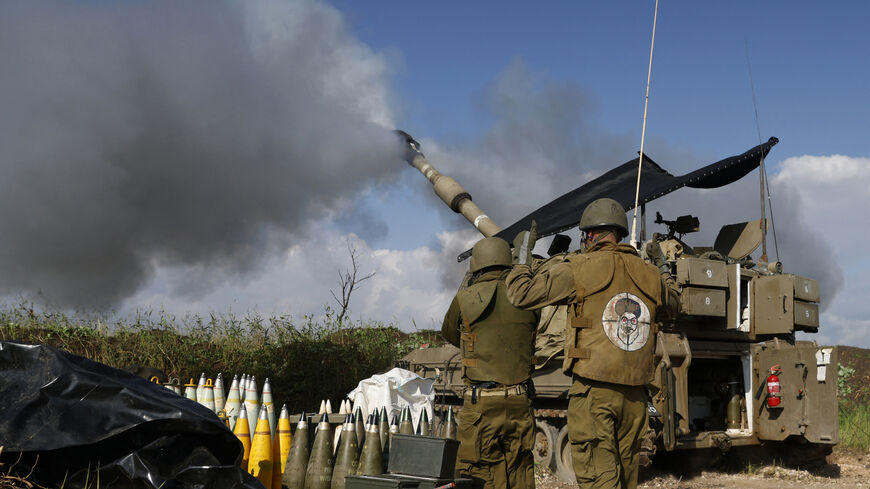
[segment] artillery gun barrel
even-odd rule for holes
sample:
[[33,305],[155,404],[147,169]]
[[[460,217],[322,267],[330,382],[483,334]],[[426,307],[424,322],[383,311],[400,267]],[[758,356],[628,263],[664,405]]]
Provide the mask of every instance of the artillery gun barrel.
[[486,237],[492,237],[502,229],[473,202],[470,194],[457,182],[452,177],[442,174],[431,165],[420,150],[419,143],[404,131],[396,130],[396,133],[407,147],[405,154],[405,160],[424,175],[431,183],[437,196],[449,207],[455,212],[462,215]]

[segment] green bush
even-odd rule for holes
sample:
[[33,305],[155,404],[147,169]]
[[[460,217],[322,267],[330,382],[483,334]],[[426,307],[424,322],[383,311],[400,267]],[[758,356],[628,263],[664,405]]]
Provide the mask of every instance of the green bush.
[[847,404],[841,403],[839,416],[840,430],[840,446],[843,448],[856,450],[865,453],[870,447],[870,405],[853,403]]
[[131,365],[140,365],[161,369],[171,377],[178,377],[184,383],[204,372],[211,377],[222,371],[228,388],[234,374],[246,373],[255,375],[261,388],[265,378],[269,377],[276,405],[286,404],[291,412],[315,410],[322,399],[340,400],[363,379],[388,369],[403,355],[424,343],[436,343],[441,340],[435,331],[419,331],[409,335],[400,331],[395,325],[372,321],[344,321],[338,325],[330,308],[326,307],[324,317],[303,316],[298,325],[291,316],[276,315],[265,317],[255,312],[240,317],[232,314],[213,314],[206,318],[195,316],[178,317],[163,311],[143,311],[127,319],[85,314],[73,316],[55,311],[38,311],[28,302],[0,309],[0,339],[47,344],[119,368]]
[[838,364],[839,425],[840,439],[840,447],[851,450],[866,452],[870,447],[870,406],[867,402],[868,395],[866,382],[862,382],[863,379],[853,379],[856,369],[846,364]]

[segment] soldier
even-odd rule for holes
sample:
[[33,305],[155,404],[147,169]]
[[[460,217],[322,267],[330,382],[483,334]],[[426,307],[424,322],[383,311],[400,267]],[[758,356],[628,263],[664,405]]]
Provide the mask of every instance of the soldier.
[[462,408],[457,417],[459,446],[457,469],[458,475],[475,479],[487,489],[534,489],[534,459],[531,451],[534,439],[534,419],[529,398],[530,378],[533,367],[534,332],[538,321],[538,313],[514,308],[507,299],[505,282],[512,260],[508,243],[500,238],[484,238],[473,247],[470,263],[471,276],[466,287],[461,287],[451,304],[443,322],[442,334],[451,343],[461,348],[464,381],[466,385]]
[[[520,251],[517,263],[506,279],[509,300],[515,306],[532,310],[553,304],[569,304],[565,341],[563,371],[574,378],[569,393],[568,425],[574,471],[581,488],[635,488],[637,484],[639,453],[642,438],[647,430],[647,386],[653,378],[656,321],[662,311],[673,314],[678,306],[678,295],[671,287],[672,281],[664,266],[662,271],[642,260],[633,246],[618,243],[628,234],[625,211],[616,200],[604,198],[591,202],[582,214],[579,228],[584,232],[585,252],[569,254],[567,261],[548,262],[533,272],[530,266],[530,253],[535,241],[535,228],[517,235],[514,252]],[[659,246],[655,246],[657,259],[664,265]]]

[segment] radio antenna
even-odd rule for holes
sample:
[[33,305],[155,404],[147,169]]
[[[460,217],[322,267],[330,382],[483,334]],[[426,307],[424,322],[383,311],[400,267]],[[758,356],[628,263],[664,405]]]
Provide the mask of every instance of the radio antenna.
[[638,244],[636,238],[638,207],[640,184],[644,151],[645,132],[646,124],[649,93],[654,44],[657,18],[658,0],[656,0],[655,5],[651,43],[650,50],[648,74],[644,102],[644,107],[640,148],[640,152],[638,160],[638,166],[636,190],[634,205],[634,211],[631,232],[630,244],[637,249]]
[[[762,253],[760,260],[766,262],[768,261],[767,252],[767,241],[766,237],[767,229],[766,222],[765,197],[767,200],[771,218],[771,226],[773,234],[776,257],[776,262],[780,261],[772,202],[769,186],[764,163],[764,153],[762,151],[759,162],[761,218],[760,224],[762,233]],[[749,53],[748,40],[745,39],[745,50],[754,111],[757,133],[760,145],[762,144],[759,118]]]

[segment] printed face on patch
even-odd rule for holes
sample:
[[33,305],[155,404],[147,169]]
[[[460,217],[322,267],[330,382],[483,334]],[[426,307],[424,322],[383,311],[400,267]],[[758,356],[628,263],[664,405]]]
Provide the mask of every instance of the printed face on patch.
[[611,298],[607,304],[602,315],[602,324],[605,333],[612,343],[619,348],[626,351],[635,351],[640,349],[647,343],[650,330],[650,313],[646,304],[635,295],[628,293],[620,293]]

